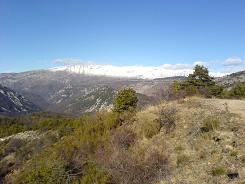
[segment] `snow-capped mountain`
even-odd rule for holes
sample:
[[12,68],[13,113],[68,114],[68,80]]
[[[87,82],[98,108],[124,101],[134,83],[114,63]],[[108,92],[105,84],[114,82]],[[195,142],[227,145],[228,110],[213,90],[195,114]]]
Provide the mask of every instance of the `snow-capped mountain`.
[[[191,66],[187,64],[179,64],[173,65],[165,64],[161,66],[156,67],[148,66],[123,66],[103,65],[86,63],[82,64],[75,64],[58,67],[52,68],[49,70],[54,72],[57,71],[63,71],[87,75],[107,76],[110,77],[124,77],[128,78],[147,79],[152,79],[169,77],[182,76],[186,76],[191,73],[193,72],[193,66]],[[228,74],[224,73],[218,73],[216,72],[210,74],[216,77],[220,77]]]
[[4,87],[0,85],[0,114],[16,114],[32,112],[36,112],[40,110],[38,107],[28,100],[25,97],[6,87]]
[[173,71],[166,66],[155,67],[143,66],[117,66],[109,65],[87,64],[75,64],[73,65],[68,65],[49,69],[51,70],[49,71],[64,71],[81,74],[90,75],[108,76],[111,77],[125,77],[130,78],[147,79],[151,79],[168,77],[179,76],[185,76],[192,72],[192,69],[177,69]]
[[90,75],[83,75],[71,72],[63,71],[56,71],[56,72],[45,70],[41,70],[37,71],[31,71],[19,73],[6,73],[0,74],[0,84],[1,84],[23,95],[31,101],[46,111],[79,115],[87,112],[91,112],[110,108],[115,92],[122,88],[129,87],[134,88],[139,95],[140,93],[139,106],[142,106],[148,102],[152,103],[155,99],[151,99],[157,97],[161,91],[169,86],[173,80],[184,80],[184,77],[164,78],[150,80],[130,78],[121,78],[104,76]]

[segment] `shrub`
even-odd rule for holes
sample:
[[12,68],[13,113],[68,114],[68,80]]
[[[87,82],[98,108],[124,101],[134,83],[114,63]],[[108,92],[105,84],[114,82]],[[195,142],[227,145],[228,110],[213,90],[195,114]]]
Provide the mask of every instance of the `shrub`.
[[166,131],[166,133],[170,133],[170,131],[176,127],[176,122],[175,124],[176,118],[176,108],[172,107],[165,107],[161,109],[160,112],[158,120],[160,124],[161,127],[165,127]]
[[119,147],[120,148],[125,149],[127,150],[130,146],[134,144],[136,140],[136,134],[131,130],[127,128],[122,128],[116,131],[115,132],[112,137],[112,138],[114,145]]
[[240,98],[244,98],[245,96],[245,82],[241,82],[243,83],[239,83],[235,84],[229,92],[229,94],[231,97]]
[[234,157],[238,156],[238,151],[236,150],[232,150],[230,153],[230,155]]
[[180,152],[186,149],[182,146],[180,145],[177,146],[173,149],[177,152]]
[[[156,183],[160,181],[166,177],[169,172],[169,167],[168,160],[166,156],[156,151],[152,151],[147,157],[136,157],[135,155],[131,154],[127,151],[121,151],[117,152],[114,152],[114,154],[106,157],[101,158],[104,166],[107,171],[111,176],[111,181],[108,183],[133,184],[149,184]],[[108,156],[108,153],[103,154]]]
[[217,176],[224,175],[226,174],[226,170],[222,167],[216,167],[214,168],[213,168],[211,172],[213,176]]
[[65,161],[61,159],[54,154],[51,154],[43,158],[41,157],[37,160],[33,161],[30,165],[26,165],[25,170],[23,170],[17,178],[17,181],[14,183],[27,184],[37,184],[41,183],[45,184],[54,183],[65,183],[66,179],[65,167]]
[[212,85],[214,86],[210,86],[209,90],[211,95],[217,97],[221,98],[222,97],[224,96],[224,88],[222,86],[216,85]]
[[155,121],[145,122],[142,126],[142,131],[143,135],[147,138],[151,138],[155,135],[158,134],[161,128],[160,122],[156,120]]
[[213,131],[218,129],[220,125],[220,121],[216,118],[212,117],[207,117],[209,118],[204,119],[201,129],[202,132],[206,132]]
[[121,113],[125,111],[134,111],[136,108],[138,100],[137,97],[136,93],[133,89],[129,88],[125,89],[123,89],[119,91],[116,97],[113,102],[114,110],[116,112]]
[[184,165],[185,165],[190,161],[190,157],[188,155],[184,154],[181,154],[177,156],[177,165],[178,167]]
[[244,163],[245,165],[245,155],[242,155],[240,158],[242,163]]
[[110,176],[106,172],[99,169],[98,168],[93,162],[89,162],[84,166],[83,171],[81,178],[78,183],[87,184],[106,184]]

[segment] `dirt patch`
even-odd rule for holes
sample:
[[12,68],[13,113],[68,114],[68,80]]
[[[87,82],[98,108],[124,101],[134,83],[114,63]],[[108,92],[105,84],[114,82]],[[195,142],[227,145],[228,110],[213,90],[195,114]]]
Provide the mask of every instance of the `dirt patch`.
[[239,115],[244,121],[245,119],[245,100],[239,100],[223,99],[203,99],[204,103],[207,105],[212,105],[217,108],[221,110],[226,110],[227,107],[229,111],[229,112]]

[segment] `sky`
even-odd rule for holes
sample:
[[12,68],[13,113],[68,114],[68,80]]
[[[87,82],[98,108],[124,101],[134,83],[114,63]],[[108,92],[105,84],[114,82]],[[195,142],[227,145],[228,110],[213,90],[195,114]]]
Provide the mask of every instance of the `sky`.
[[38,1],[32,0],[0,0],[0,72],[18,72],[37,69],[44,69],[74,62],[93,62],[99,64],[108,64],[120,66],[136,65],[145,66],[156,66],[167,65],[172,67],[184,65],[192,66],[197,62],[209,67],[211,71],[226,72],[233,72],[245,69],[245,0],[239,0],[117,0],[42,0]]

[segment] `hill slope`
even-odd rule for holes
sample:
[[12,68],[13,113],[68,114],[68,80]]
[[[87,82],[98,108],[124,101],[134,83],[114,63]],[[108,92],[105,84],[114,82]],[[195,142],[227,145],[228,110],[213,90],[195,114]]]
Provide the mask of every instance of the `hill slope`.
[[[153,184],[189,184],[193,183],[210,184],[242,184],[245,180],[245,119],[244,115],[245,109],[245,101],[240,100],[207,99],[197,98],[188,98],[182,101],[165,102],[155,106],[150,106],[129,117],[120,117],[120,124],[113,124],[118,121],[112,113],[96,114],[91,120],[85,119],[84,126],[78,127],[83,123],[82,119],[69,120],[67,124],[60,125],[63,120],[54,126],[56,121],[42,125],[42,129],[31,132],[20,133],[0,140],[0,146],[4,150],[0,158],[0,173],[8,174],[5,179],[6,183],[16,183],[24,179],[30,183],[37,180],[54,179],[61,183],[67,181],[66,177],[74,181],[90,181],[87,183],[100,183],[105,184],[108,178],[108,183]],[[23,156],[28,152],[28,157],[17,157],[20,149]],[[44,170],[49,170],[43,176],[39,173]],[[94,123],[85,125],[88,120]],[[34,139],[31,141],[24,141],[23,139]],[[64,135],[64,130],[69,134]],[[32,154],[36,155],[33,160]],[[159,126],[159,121],[163,123]],[[43,133],[46,129],[50,130]]]
[[228,88],[229,87],[230,87],[236,83],[241,82],[245,82],[245,70],[243,71],[242,71],[230,74],[231,75],[224,76],[216,79],[217,82],[222,85]]
[[14,114],[18,114],[32,112],[36,112],[40,110],[38,107],[28,100],[23,96],[8,88],[4,87],[0,85],[0,114],[10,114],[8,115]]
[[[149,80],[130,78],[122,78],[99,76],[94,76],[58,71],[55,72],[51,71],[42,70],[40,71],[33,71],[20,73],[0,74],[0,84],[8,87],[22,94],[46,111],[51,111],[65,113],[69,113],[78,115],[91,110],[96,111],[103,108],[106,108],[111,105],[113,95],[118,89],[126,87],[133,87],[138,93],[142,94],[141,97],[145,96],[145,100],[142,101],[148,101],[148,96],[150,99],[165,88],[167,88],[174,79],[182,80],[184,78],[173,78]],[[103,99],[99,97],[103,95]]]

